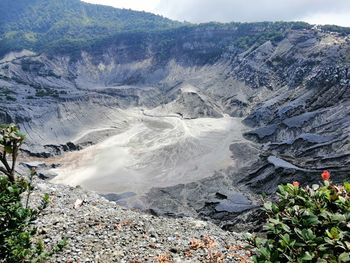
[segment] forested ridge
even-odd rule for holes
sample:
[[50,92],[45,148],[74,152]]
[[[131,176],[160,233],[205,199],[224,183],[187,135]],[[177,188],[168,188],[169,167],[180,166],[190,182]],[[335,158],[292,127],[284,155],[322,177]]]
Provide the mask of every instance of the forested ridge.
[[[54,52],[79,53],[83,49],[91,49],[124,40],[128,42],[134,41],[137,49],[145,43],[144,39],[157,39],[160,52],[167,53],[170,48],[177,48],[188,38],[195,37],[201,42],[201,38],[210,39],[216,46],[215,54],[211,54],[210,58],[220,55],[222,50],[227,48],[231,45],[245,49],[255,43],[261,44],[268,40],[275,41],[282,39],[289,30],[298,29],[309,29],[313,26],[303,22],[271,22],[249,23],[229,23],[225,24],[219,23],[194,24],[175,21],[154,14],[85,3],[79,0],[1,0],[0,5],[1,14],[0,19],[0,57],[11,51],[26,49],[36,52]],[[324,30],[340,32],[345,34],[349,33],[350,29],[334,26],[323,26]],[[210,32],[215,32],[212,36]]]
[[82,45],[88,41],[91,42],[108,37],[120,32],[136,31],[140,31],[144,32],[167,29],[179,26],[181,23],[159,16],[149,13],[89,4],[76,0],[19,0],[15,1],[9,0],[2,0],[0,3],[0,9],[2,13],[0,17],[0,32],[1,36],[0,45],[0,54],[3,54],[11,50],[25,48],[39,50],[54,48],[66,45],[71,46],[78,46]]

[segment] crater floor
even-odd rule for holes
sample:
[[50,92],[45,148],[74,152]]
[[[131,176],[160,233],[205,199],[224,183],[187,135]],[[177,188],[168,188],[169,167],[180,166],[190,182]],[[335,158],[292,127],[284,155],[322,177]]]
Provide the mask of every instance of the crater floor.
[[[153,116],[145,113],[142,109],[136,108],[123,111],[127,125],[110,137],[101,142],[77,152],[70,152],[54,160],[62,165],[52,171],[59,175],[53,179],[53,183],[61,183],[74,186],[79,185],[87,189],[103,193],[129,193],[142,194],[147,192],[154,187],[164,187],[193,182],[213,175],[215,172],[235,165],[235,161],[231,157],[229,147],[231,143],[244,141],[242,134],[245,129],[240,118],[233,118],[226,115],[222,118],[183,119],[174,115],[166,117]],[[84,131],[84,138],[88,135],[90,131]],[[96,133],[96,129],[90,132]],[[81,140],[81,136],[75,140]]]

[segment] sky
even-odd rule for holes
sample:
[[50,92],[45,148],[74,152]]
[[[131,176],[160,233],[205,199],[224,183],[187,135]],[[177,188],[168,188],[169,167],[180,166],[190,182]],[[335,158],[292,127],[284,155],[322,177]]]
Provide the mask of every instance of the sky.
[[233,22],[280,21],[304,21],[313,24],[332,24],[350,27],[350,0],[83,0],[86,2],[112,6],[120,8],[129,8],[135,10],[151,12],[157,14],[176,20],[197,23],[214,21],[221,22]]

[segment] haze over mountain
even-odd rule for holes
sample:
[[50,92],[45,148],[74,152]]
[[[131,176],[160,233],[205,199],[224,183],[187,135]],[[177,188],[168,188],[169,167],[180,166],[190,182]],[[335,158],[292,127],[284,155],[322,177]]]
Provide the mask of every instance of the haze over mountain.
[[[257,194],[274,192],[279,183],[297,180],[303,183],[316,182],[320,171],[328,168],[337,174],[335,181],[344,179],[350,171],[350,29],[336,26],[315,26],[300,22],[220,23],[195,24],[181,23],[148,13],[92,5],[78,1],[38,0],[18,1],[2,0],[0,6],[1,10],[8,10],[1,16],[0,33],[0,122],[16,122],[28,135],[23,154],[29,167],[34,159],[42,177],[51,177],[56,182],[82,186],[100,193],[123,204],[148,210],[157,214],[188,215],[215,219],[228,228],[240,222],[236,216],[256,207]],[[250,221],[245,214],[244,221]]]
[[252,0],[220,0],[216,1],[208,0],[150,0],[146,1],[132,0],[84,0],[87,2],[105,5],[142,11],[147,11],[180,21],[188,21],[193,23],[214,21],[221,22],[230,22],[234,21],[239,22],[276,21],[302,21],[314,24],[319,24],[323,25],[328,24],[343,26],[350,26],[350,22],[348,18],[350,15],[350,2],[346,0],[331,1],[333,0],[286,0],[282,1],[276,0],[262,0],[258,1]]

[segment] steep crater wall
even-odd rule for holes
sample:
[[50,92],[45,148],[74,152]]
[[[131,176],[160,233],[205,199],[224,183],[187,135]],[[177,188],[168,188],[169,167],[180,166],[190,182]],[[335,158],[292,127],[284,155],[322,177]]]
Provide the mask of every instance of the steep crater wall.
[[[219,117],[225,114],[235,117],[244,117],[246,125],[252,128],[244,135],[251,143],[232,142],[230,148],[233,157],[241,160],[240,165],[216,173],[215,177],[188,184],[152,190],[143,200],[153,212],[161,214],[173,213],[215,218],[223,222],[228,222],[251,206],[235,202],[230,193],[243,192],[253,201],[255,193],[273,193],[279,183],[297,180],[307,183],[317,181],[319,172],[324,169],[329,169],[338,175],[336,180],[343,180],[349,172],[350,158],[349,127],[350,95],[349,80],[350,42],[349,35],[315,29],[284,29],[278,38],[265,36],[266,32],[259,27],[247,30],[244,34],[234,25],[220,26],[207,25],[196,28],[188,28],[156,34],[132,34],[109,39],[81,52],[76,56],[65,54],[36,54],[29,52],[10,54],[0,61],[0,82],[2,102],[0,106],[0,117],[2,122],[17,122],[28,134],[28,148],[37,147],[36,152],[47,151],[47,144],[64,144],[74,140],[84,144],[99,142],[100,132],[87,137],[85,131],[97,129],[122,129],[128,126],[128,120],[122,117],[121,110],[136,107],[144,109],[144,113],[158,116],[173,115],[180,118]],[[242,34],[258,41],[242,44]],[[239,204],[242,209],[235,209]]]

